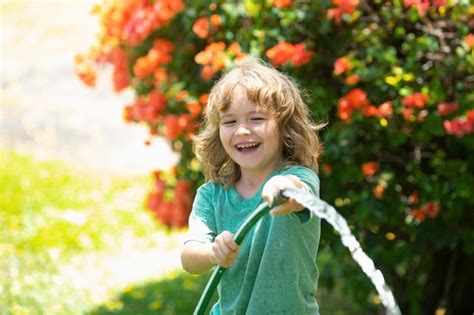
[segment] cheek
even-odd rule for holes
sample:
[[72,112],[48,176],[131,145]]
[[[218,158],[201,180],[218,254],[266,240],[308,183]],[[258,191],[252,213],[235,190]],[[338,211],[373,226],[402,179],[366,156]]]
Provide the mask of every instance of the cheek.
[[219,137],[221,142],[225,149],[226,148],[227,148],[230,136],[229,135],[229,131],[222,128],[220,128],[219,131]]

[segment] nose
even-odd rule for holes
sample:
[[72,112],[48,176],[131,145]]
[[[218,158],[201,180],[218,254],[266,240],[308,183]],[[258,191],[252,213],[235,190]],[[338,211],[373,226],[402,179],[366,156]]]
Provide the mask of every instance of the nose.
[[239,124],[238,126],[235,134],[240,136],[245,135],[249,135],[251,133],[250,129],[245,125],[247,124],[241,123],[243,124]]

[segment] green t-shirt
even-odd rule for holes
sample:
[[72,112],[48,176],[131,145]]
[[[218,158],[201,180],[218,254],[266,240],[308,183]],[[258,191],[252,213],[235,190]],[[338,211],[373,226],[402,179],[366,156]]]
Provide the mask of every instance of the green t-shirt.
[[[307,210],[300,212],[277,216],[264,216],[249,232],[241,245],[240,253],[232,266],[225,271],[218,288],[219,299],[212,309],[211,314],[248,314],[252,315],[273,314],[319,314],[319,307],[316,300],[317,283],[319,273],[316,263],[316,257],[320,236],[320,219]],[[245,199],[236,191],[234,186],[224,190],[223,186],[207,182],[198,189],[190,217],[190,227],[188,241],[211,242],[219,234],[224,231],[235,233],[244,220],[263,202],[261,195],[264,183],[253,197]],[[278,168],[265,181],[276,175],[294,175],[301,179],[308,191],[319,197],[319,177],[311,170],[301,166],[295,166],[288,168]]]

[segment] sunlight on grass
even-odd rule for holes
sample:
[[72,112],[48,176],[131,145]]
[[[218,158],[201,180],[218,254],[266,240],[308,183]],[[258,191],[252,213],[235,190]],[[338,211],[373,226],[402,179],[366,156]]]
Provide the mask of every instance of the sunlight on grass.
[[[38,162],[27,156],[0,149],[0,247],[0,309],[15,314],[81,314],[94,303],[107,299],[110,289],[133,278],[144,279],[153,266],[140,268],[144,260],[152,261],[166,246],[173,247],[177,244],[168,244],[167,235],[161,231],[149,212],[141,207],[151,179],[146,176],[129,178],[88,172],[55,162]],[[134,262],[125,260],[118,261],[115,257],[140,260],[136,264],[140,270],[133,271]],[[123,274],[123,280],[117,274]]]

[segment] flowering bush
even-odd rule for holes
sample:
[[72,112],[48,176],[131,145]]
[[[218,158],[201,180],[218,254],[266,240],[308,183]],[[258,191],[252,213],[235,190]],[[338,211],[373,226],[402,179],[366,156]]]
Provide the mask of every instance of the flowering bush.
[[[474,161],[471,157],[474,152],[474,50],[474,7],[465,1],[428,0],[380,1],[338,0],[327,1],[255,0],[235,1],[119,0],[107,1],[93,8],[102,26],[97,45],[87,53],[76,56],[76,73],[88,86],[95,86],[97,66],[109,64],[113,67],[113,81],[116,92],[128,87],[136,91],[136,101],[125,106],[124,117],[127,121],[147,124],[151,135],[168,137],[173,149],[182,154],[179,163],[172,170],[155,172],[156,183],[148,196],[148,205],[160,222],[172,227],[184,227],[192,202],[193,192],[203,181],[198,160],[193,157],[190,138],[199,127],[210,87],[219,73],[247,54],[263,58],[295,77],[312,98],[308,101],[316,119],[331,122],[322,135],[325,147],[321,162],[322,198],[336,206],[349,221],[358,238],[383,271],[405,313],[416,314],[432,314],[438,306],[454,314],[468,312],[468,293],[473,291],[474,236],[473,223]],[[343,288],[354,301],[366,307],[378,301],[367,298],[370,287],[334,234],[324,224],[321,251],[329,250],[334,259],[321,273],[321,284],[329,287],[334,277],[343,277]]]

